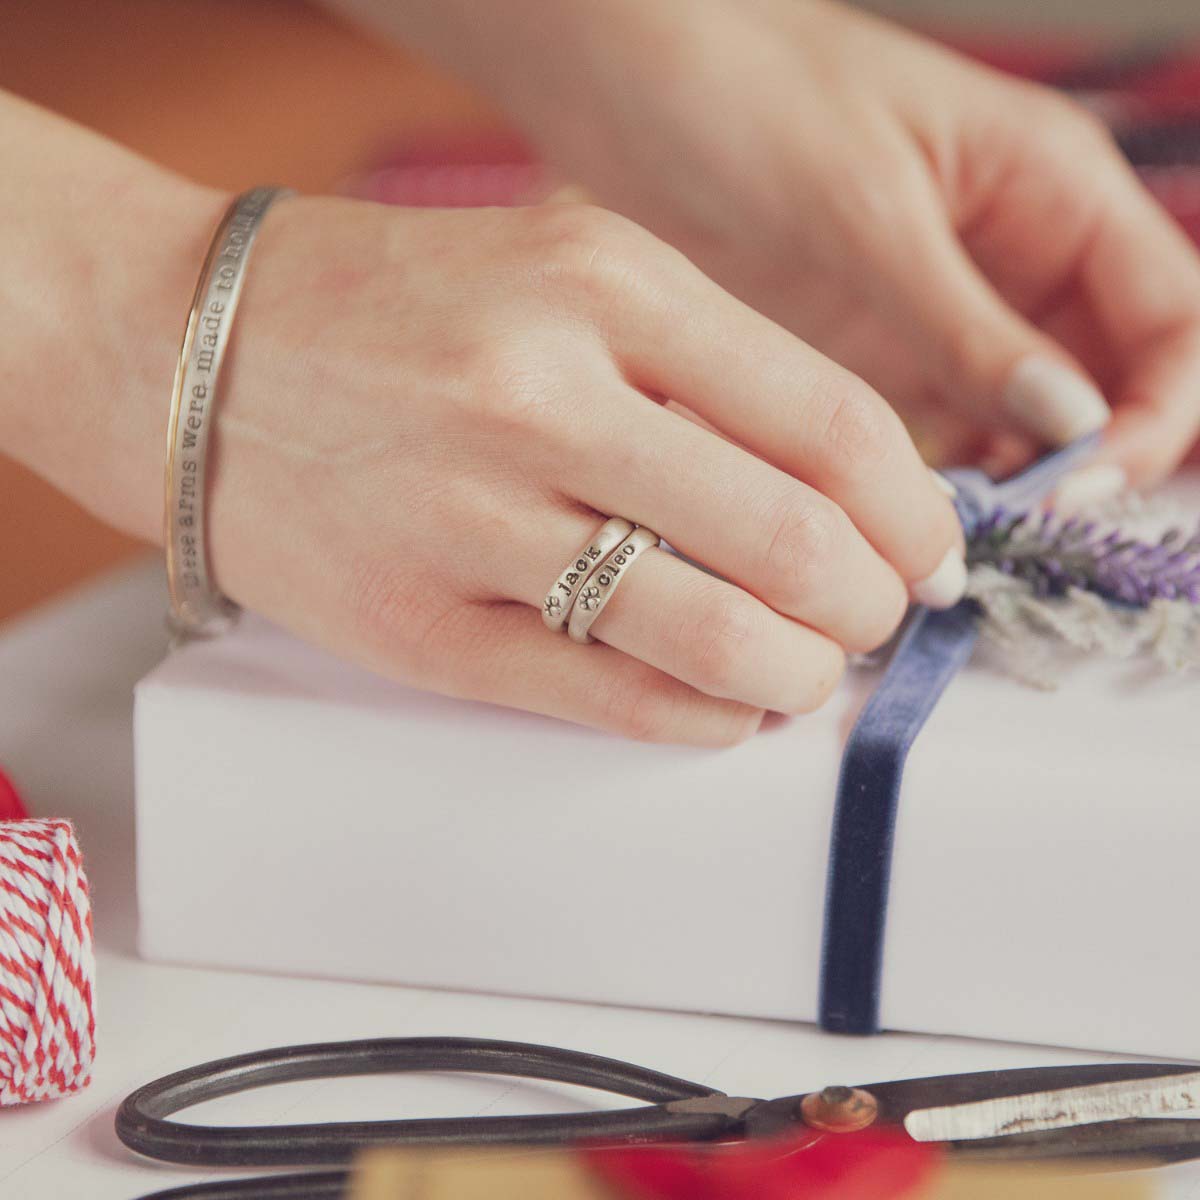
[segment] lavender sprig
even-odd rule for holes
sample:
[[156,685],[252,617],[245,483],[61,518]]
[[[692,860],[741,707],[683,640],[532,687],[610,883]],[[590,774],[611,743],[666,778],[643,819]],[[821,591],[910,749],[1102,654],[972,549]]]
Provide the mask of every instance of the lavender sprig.
[[1057,517],[1054,513],[1013,513],[999,507],[980,522],[969,539],[967,559],[969,567],[986,563],[1011,576],[1026,581],[1037,596],[1065,595],[1071,587],[1081,589],[1121,604],[1143,608],[1158,600],[1183,600],[1200,606],[1200,526],[1190,535],[1179,529],[1171,529],[1154,542],[1144,541],[1101,526],[1096,521]]

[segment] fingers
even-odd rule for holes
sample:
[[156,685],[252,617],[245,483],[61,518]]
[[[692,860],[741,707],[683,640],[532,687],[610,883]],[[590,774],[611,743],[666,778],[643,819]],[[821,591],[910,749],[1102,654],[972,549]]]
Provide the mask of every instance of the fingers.
[[[852,651],[874,649],[893,633],[908,603],[903,581],[832,500],[743,449],[618,385],[605,403],[592,405],[576,430],[596,452],[571,457],[559,485],[599,512],[614,512],[652,528],[685,555],[735,583],[778,612],[811,626]],[[962,584],[954,583],[943,600],[956,601]],[[937,488],[927,470],[927,486]]]
[[1166,336],[1144,348],[1116,394],[1116,413],[1108,439],[1095,464],[1082,468],[1059,485],[1058,498],[1078,508],[1085,502],[1106,499],[1126,487],[1150,484],[1168,476],[1188,455],[1200,436],[1200,324]]
[[811,712],[827,700],[844,673],[845,653],[830,639],[779,614],[735,586],[708,575],[660,549],[647,554],[591,628],[594,636],[708,693],[772,711],[791,714]]
[[1200,258],[1180,229],[1150,195],[1097,121],[1058,99],[1035,98],[1038,116],[1023,132],[1013,167],[986,201],[985,217],[963,233],[971,255],[1012,307],[1026,313],[1078,357],[1102,383],[1116,411],[1097,470],[1078,478],[1078,496],[1099,499],[1097,484],[1106,478],[1109,492],[1125,483],[1117,466],[1137,485],[1154,481],[1178,462],[1195,438],[1200,405],[1194,385],[1200,362]]
[[929,371],[931,385],[948,403],[970,413],[982,426],[1019,431],[1041,445],[1061,446],[1107,425],[1110,409],[1095,382],[1066,349],[1011,306],[968,255],[956,231],[938,208],[913,205],[901,235],[881,240],[874,252],[885,302],[920,348]]
[[[707,694],[782,713],[807,713],[823,704],[845,671],[845,652],[829,638],[778,613],[733,584],[714,577],[659,548],[643,552],[629,568],[590,629],[592,636]],[[511,568],[504,573],[505,595],[539,605],[549,580],[555,578],[559,555],[595,532],[602,517],[577,511],[545,522],[546,532],[515,574]]]
[[536,609],[520,604],[496,604],[477,608],[471,656],[457,656],[457,677],[451,679],[445,689],[465,698],[494,703],[560,718],[642,741],[721,747],[738,744],[756,733],[763,715],[760,709],[708,696],[633,657],[600,643],[584,647],[544,628]]
[[1120,465],[1133,486],[1154,484],[1177,466],[1195,442],[1200,425],[1200,257],[1171,218],[1156,203],[1124,163],[1112,161],[1105,175],[1112,181],[1103,185],[1106,207],[1096,235],[1079,268],[1078,288],[1100,337],[1115,360],[1112,382],[1114,404],[1118,414],[1106,442],[1103,460]]
[[[764,459],[828,497],[910,587],[915,598],[940,606],[955,602],[962,592],[961,531],[951,504],[934,484],[898,417],[871,388],[718,288],[682,258],[672,254],[659,263],[660,287],[643,287],[628,304],[611,304],[606,311],[613,350],[630,380],[645,391],[668,395]],[[705,454],[708,468],[732,468],[732,459]],[[773,515],[760,507],[754,516],[769,521]],[[763,595],[743,574],[738,580]]]
[[1106,132],[1096,130],[1092,118],[1083,118],[1084,137],[1093,129],[1084,151],[1076,156],[1074,173],[1058,182],[1062,187],[1087,185],[1095,198],[1095,208],[1070,271],[1059,284],[1077,289],[1090,304],[1093,316],[1119,355],[1179,327],[1195,323],[1200,315],[1200,256],[1178,225],[1152,197]]

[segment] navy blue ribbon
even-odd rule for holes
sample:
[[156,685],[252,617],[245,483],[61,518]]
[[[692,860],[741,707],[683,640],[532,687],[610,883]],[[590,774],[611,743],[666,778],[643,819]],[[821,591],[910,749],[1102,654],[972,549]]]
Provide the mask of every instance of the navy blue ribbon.
[[823,952],[820,1022],[827,1031],[858,1034],[877,1033],[886,912],[897,809],[905,759],[913,742],[948,683],[970,657],[977,637],[977,619],[971,607],[961,604],[945,612],[918,611],[899,644],[885,677],[859,717],[845,748],[838,788],[837,811],[831,839]]
[[[881,682],[860,715],[844,750],[832,830],[826,898],[819,1013],[820,1026],[831,1032],[866,1034],[878,1033],[886,917],[896,817],[905,761],[912,745],[945,688],[970,657],[978,634],[975,607],[966,601],[945,612],[918,609],[900,641]],[[957,507],[968,537],[981,519],[1000,506],[1017,512],[1031,508],[1050,492],[1060,477],[1092,455],[1099,439],[1096,434],[1043,458],[1013,478],[997,484],[979,471],[948,472],[958,490]]]

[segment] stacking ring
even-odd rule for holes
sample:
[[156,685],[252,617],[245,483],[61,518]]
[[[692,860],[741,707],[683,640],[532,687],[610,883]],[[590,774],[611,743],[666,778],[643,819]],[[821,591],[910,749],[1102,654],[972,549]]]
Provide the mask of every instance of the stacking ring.
[[566,624],[574,601],[589,578],[603,561],[634,529],[634,524],[621,518],[610,518],[600,528],[589,543],[580,549],[552,586],[542,605],[543,621],[548,628],[556,632],[562,630]]
[[659,545],[661,537],[646,527],[638,527],[596,568],[580,591],[569,617],[568,632],[571,640],[582,643],[594,641],[588,631],[600,614],[632,564],[647,550]]

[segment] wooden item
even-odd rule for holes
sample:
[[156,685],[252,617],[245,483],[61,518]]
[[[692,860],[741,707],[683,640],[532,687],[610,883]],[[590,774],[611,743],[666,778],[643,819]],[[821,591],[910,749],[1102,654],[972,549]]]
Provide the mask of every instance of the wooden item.
[[[361,1159],[348,1200],[660,1200],[653,1197],[619,1193],[597,1178],[578,1156],[555,1151],[517,1153],[498,1151],[460,1152],[455,1151],[377,1151]],[[1152,1175],[1146,1173],[1106,1176],[1027,1167],[991,1168],[948,1166],[938,1171],[931,1187],[869,1198],[872,1200],[1052,1200],[1152,1200],[1158,1193]],[[811,1200],[827,1200],[827,1190],[815,1182]],[[670,1200],[702,1200],[681,1195]],[[796,1195],[791,1200],[810,1200],[805,1195]],[[847,1200],[869,1200],[861,1195]]]

